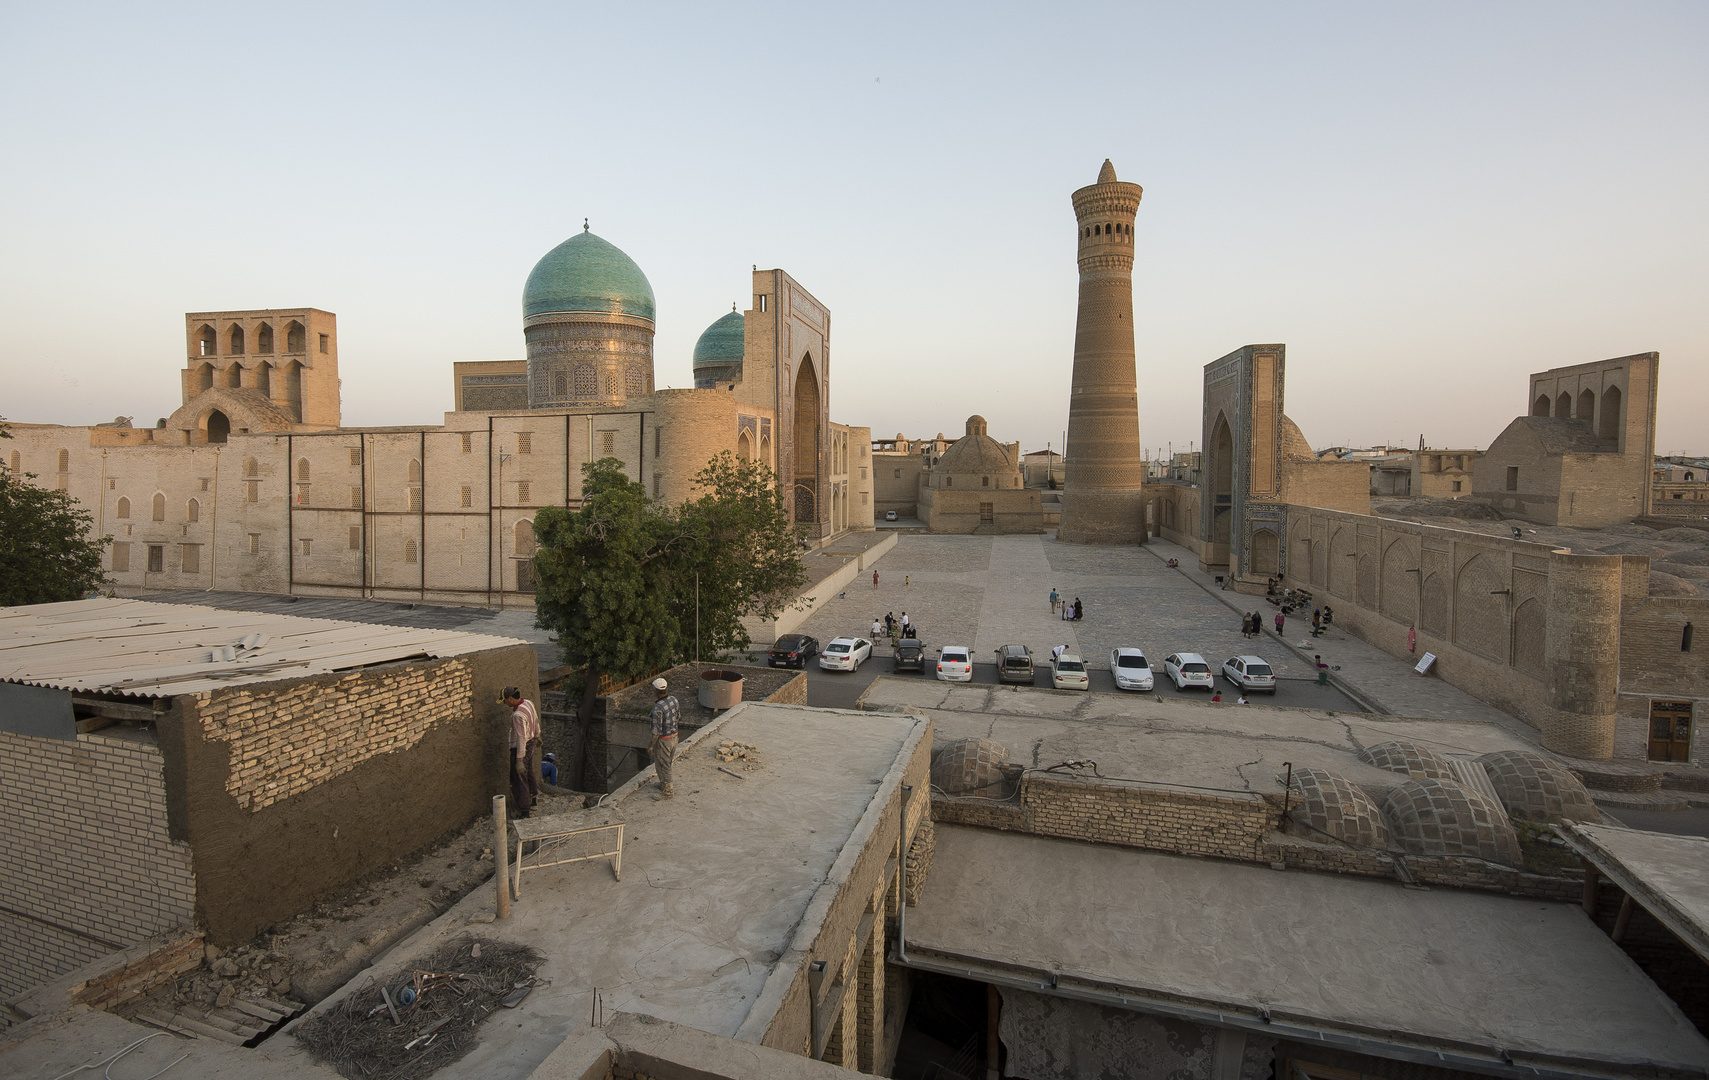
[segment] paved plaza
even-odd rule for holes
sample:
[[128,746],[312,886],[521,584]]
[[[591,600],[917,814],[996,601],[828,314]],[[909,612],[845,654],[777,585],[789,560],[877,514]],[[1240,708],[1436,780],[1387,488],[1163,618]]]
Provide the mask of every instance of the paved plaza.
[[[931,651],[950,643],[970,646],[978,663],[990,664],[1002,644],[1025,643],[1041,661],[1059,643],[1080,654],[1094,671],[1093,687],[1114,689],[1107,672],[1110,651],[1117,646],[1139,646],[1158,668],[1159,692],[1174,693],[1159,669],[1164,656],[1177,651],[1201,652],[1215,669],[1230,655],[1253,652],[1271,663],[1283,685],[1273,704],[1342,709],[1361,709],[1411,716],[1494,722],[1528,743],[1537,742],[1536,729],[1438,679],[1415,675],[1409,664],[1337,629],[1312,639],[1307,621],[1292,619],[1283,640],[1272,630],[1273,609],[1260,598],[1216,590],[1213,576],[1196,571],[1196,559],[1184,550],[1155,539],[1142,548],[1064,544],[1049,535],[981,536],[906,534],[875,565],[880,581],[875,589],[868,573],[827,602],[799,629],[824,641],[843,635],[867,636],[873,617],[907,612]],[[869,680],[830,672],[814,676],[814,704],[850,705]],[[1081,598],[1086,616],[1079,622],[1065,622],[1052,616],[1048,595],[1054,586],[1067,599]],[[1258,609],[1265,619],[1265,632],[1254,641],[1240,635],[1240,612]],[[1314,653],[1335,667],[1335,687],[1316,697]],[[881,644],[870,667],[887,673],[889,649]],[[823,684],[829,680],[851,683],[846,689]],[[1165,565],[1171,555],[1181,561],[1178,569]]]

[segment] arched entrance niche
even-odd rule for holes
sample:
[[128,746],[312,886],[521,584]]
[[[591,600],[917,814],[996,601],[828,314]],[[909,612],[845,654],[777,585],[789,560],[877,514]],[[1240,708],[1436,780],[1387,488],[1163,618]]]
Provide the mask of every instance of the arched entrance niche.
[[1618,439],[1622,420],[1620,416],[1622,393],[1618,387],[1611,386],[1603,392],[1599,434],[1604,438]]
[[818,482],[820,458],[822,450],[820,442],[820,394],[815,364],[810,354],[805,354],[797,369],[795,382],[793,408],[795,522],[812,523],[818,520]]
[[743,462],[752,462],[752,444],[748,431],[744,430],[739,435],[736,450],[736,457]]
[[231,428],[230,419],[221,411],[216,409],[210,412],[207,417],[205,427],[208,443],[227,443]]
[[1229,543],[1232,512],[1232,481],[1233,451],[1231,430],[1224,413],[1219,412],[1210,442],[1211,458],[1207,472],[1209,478],[1212,500],[1210,542],[1225,545]]
[[1547,395],[1540,395],[1533,404],[1533,416],[1542,417],[1548,417],[1550,414],[1550,402]]

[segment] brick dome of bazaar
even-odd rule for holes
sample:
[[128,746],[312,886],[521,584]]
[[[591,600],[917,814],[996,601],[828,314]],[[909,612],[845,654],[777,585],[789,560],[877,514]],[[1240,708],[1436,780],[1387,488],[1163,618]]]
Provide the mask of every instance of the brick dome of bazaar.
[[933,468],[940,474],[1018,475],[1018,467],[1010,458],[1007,449],[986,434],[986,421],[982,416],[974,415],[967,420],[966,434],[947,449]]
[[651,285],[639,266],[617,247],[590,232],[585,230],[555,247],[536,263],[525,284],[523,302],[525,318],[548,314],[580,312],[622,314],[652,320],[655,316],[655,299]]
[[744,316],[733,309],[711,324],[699,337],[693,351],[693,368],[698,371],[704,368],[720,368],[743,359],[745,347]]

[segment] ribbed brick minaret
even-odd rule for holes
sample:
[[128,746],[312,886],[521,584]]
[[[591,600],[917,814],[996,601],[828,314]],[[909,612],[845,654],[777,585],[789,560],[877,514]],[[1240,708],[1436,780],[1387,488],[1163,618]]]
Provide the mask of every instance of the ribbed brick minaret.
[[1132,297],[1133,225],[1142,196],[1140,185],[1118,181],[1111,161],[1105,160],[1096,183],[1073,192],[1072,200],[1079,228],[1078,257],[1080,283],[1059,539],[1070,542],[1105,544],[1142,543],[1146,535],[1141,487],[1144,471],[1137,416],[1137,390]]

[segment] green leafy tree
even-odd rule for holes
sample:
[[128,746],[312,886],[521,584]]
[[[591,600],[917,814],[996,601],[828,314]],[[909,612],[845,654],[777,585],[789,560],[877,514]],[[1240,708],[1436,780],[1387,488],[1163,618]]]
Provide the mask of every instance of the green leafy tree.
[[584,465],[583,502],[579,509],[545,508],[534,521],[537,625],[552,631],[567,663],[582,668],[582,709],[591,709],[601,676],[632,680],[692,657],[743,649],[751,643],[741,621],[746,616],[772,617],[796,599],[806,577],[800,562],[801,533],[789,523],[771,471],[763,465],[740,461],[727,452],[716,456],[695,479],[704,494],[676,508],[652,502],[642,485],[627,479],[618,460],[603,459]]
[[[91,538],[93,518],[65,492],[32,484],[34,473],[19,477],[0,468],[0,607],[78,600],[108,583],[101,566],[103,549],[110,537]],[[5,425],[0,422],[0,440],[13,438]]]

